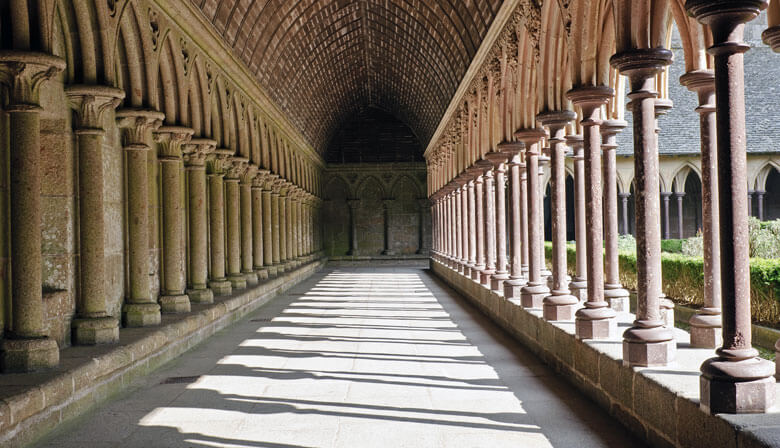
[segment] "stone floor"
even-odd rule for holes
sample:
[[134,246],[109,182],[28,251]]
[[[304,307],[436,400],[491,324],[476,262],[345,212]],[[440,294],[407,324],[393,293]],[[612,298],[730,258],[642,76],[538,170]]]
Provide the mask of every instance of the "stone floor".
[[402,268],[337,268],[317,274],[259,310],[148,377],[139,379],[128,392],[51,435],[40,447],[257,447],[280,448],[305,447],[606,447],[643,446],[609,417],[498,329],[425,270]]

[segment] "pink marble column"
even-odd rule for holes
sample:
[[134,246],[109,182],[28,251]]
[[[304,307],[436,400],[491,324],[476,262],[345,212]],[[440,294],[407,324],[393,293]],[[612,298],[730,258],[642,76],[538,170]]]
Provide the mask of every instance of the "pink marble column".
[[565,141],[566,126],[577,116],[573,111],[555,111],[537,115],[537,120],[544,126],[548,127],[550,135],[549,141],[550,147],[551,176],[550,180],[551,188],[552,257],[552,289],[550,294],[543,299],[543,319],[554,321],[570,321],[574,319],[574,314],[579,303],[578,297],[572,296],[568,288],[566,242],[566,190],[565,153],[567,149]]
[[569,285],[570,292],[581,301],[587,299],[587,256],[585,194],[585,185],[584,144],[582,136],[577,135],[573,136],[566,136],[566,143],[572,148],[574,171],[574,189],[575,239],[576,261],[575,274]]
[[483,286],[490,287],[492,277],[496,272],[496,234],[495,197],[495,179],[492,165],[489,161],[483,160],[476,163],[485,168],[485,172],[483,176],[484,184],[484,220],[485,244],[484,248],[485,254],[485,269],[481,270],[480,282]]
[[476,213],[475,208],[476,204],[475,189],[475,182],[473,178],[467,183],[468,207],[468,233],[469,239],[468,276],[470,279],[476,267],[476,258],[477,254],[476,241]]
[[581,86],[567,92],[567,97],[582,110],[582,121],[584,149],[586,237],[587,271],[587,299],[583,307],[575,313],[575,334],[578,339],[606,339],[615,337],[617,333],[616,314],[608,305],[604,296],[604,271],[602,241],[603,237],[602,177],[600,126],[602,122],[601,109],[614,94],[611,88],[603,86]]
[[487,160],[493,164],[495,175],[495,193],[494,197],[495,205],[495,236],[496,258],[496,271],[491,279],[490,288],[495,291],[503,293],[504,289],[504,282],[510,279],[507,262],[506,201],[506,174],[508,158],[508,152],[505,152],[505,147],[508,151],[514,145],[511,143],[498,144],[497,152],[491,152],[486,155]]
[[510,240],[511,261],[510,266],[511,270],[509,280],[504,281],[504,295],[507,300],[520,299],[521,289],[525,284],[522,268],[523,250],[522,217],[523,199],[521,192],[523,181],[520,174],[524,169],[521,153],[525,147],[520,142],[516,142],[505,149],[510,158],[509,169],[510,197],[509,207],[511,211]]
[[540,154],[540,140],[547,135],[542,129],[524,129],[516,132],[515,137],[524,143],[526,152],[527,192],[528,240],[528,264],[529,268],[527,284],[521,290],[521,305],[526,308],[541,308],[543,299],[550,291],[546,284],[546,279],[541,278],[542,235],[544,230],[538,225],[540,221],[539,216],[542,211],[539,206],[540,202],[538,196],[540,191],[538,171],[539,171],[538,161]]
[[485,238],[485,226],[484,203],[484,179],[480,171],[475,180],[475,199],[476,221],[476,248],[477,248],[475,268],[472,273],[472,279],[477,282],[481,282],[481,272],[486,269]]
[[718,186],[721,261],[720,270],[723,308],[722,312],[723,345],[715,351],[717,356],[704,362],[701,368],[701,408],[712,413],[746,413],[765,412],[773,406],[775,399],[774,367],[771,362],[761,359],[751,343],[750,278],[748,246],[748,212],[745,202],[747,185],[743,54],[750,48],[743,41],[744,23],[754,19],[769,2],[756,0],[711,1],[689,0],[685,4],[689,13],[699,21],[710,26],[714,45],[707,50],[714,56],[716,100]]

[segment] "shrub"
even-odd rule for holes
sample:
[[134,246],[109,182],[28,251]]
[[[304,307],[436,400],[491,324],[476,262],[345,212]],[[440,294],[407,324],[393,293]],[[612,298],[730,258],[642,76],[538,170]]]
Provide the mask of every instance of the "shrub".
[[698,232],[696,236],[687,239],[683,241],[681,249],[681,254],[692,257],[703,257],[703,238],[701,232]]
[[620,235],[618,238],[618,253],[634,253],[636,250],[636,241],[633,235],[629,234],[624,235]]
[[681,239],[668,239],[661,241],[661,248],[662,252],[675,253],[682,253],[682,245],[685,240]]
[[757,258],[780,258],[780,221],[775,221],[763,223],[754,217],[749,217],[749,236],[750,256]]

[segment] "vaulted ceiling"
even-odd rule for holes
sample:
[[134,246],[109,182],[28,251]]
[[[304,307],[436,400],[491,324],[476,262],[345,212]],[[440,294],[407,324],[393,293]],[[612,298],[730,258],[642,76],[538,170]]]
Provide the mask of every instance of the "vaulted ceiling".
[[424,147],[428,143],[498,10],[503,0],[191,0],[213,24],[215,28],[317,150],[324,152],[331,137],[344,121],[370,106],[386,110],[410,126]]

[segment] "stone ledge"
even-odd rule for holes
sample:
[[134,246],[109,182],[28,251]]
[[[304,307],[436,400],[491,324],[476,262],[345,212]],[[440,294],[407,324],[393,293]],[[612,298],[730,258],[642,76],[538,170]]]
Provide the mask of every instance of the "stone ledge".
[[386,255],[364,256],[329,256],[327,264],[330,267],[351,267],[384,266],[429,267],[429,261],[430,259],[428,255],[414,254],[408,255]]
[[[549,322],[544,320],[540,309],[527,309],[478,284],[439,262],[431,260],[432,271],[448,285],[457,291],[588,396],[627,428],[654,446],[747,448],[780,446],[780,407],[766,414],[712,415],[699,410],[699,367],[703,361],[713,355],[713,350],[690,348],[688,332],[675,329],[678,350],[676,361],[668,366],[643,368],[622,366],[622,339],[594,341],[581,341],[574,338],[574,322]],[[633,313],[618,313],[619,334],[635,320]]]
[[61,350],[61,362],[58,368],[49,372],[0,375],[0,446],[9,447],[24,446],[33,442],[67,420],[78,416],[129,386],[133,380],[148,373],[189,350],[217,332],[268,302],[278,294],[294,286],[324,266],[325,259],[311,259],[299,268],[263,282],[254,288],[243,290],[217,300],[212,304],[192,304],[192,312],[184,314],[164,314],[160,327],[120,329],[120,344],[105,346],[77,346]]

